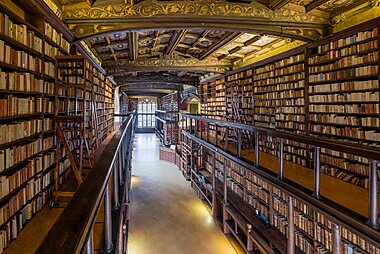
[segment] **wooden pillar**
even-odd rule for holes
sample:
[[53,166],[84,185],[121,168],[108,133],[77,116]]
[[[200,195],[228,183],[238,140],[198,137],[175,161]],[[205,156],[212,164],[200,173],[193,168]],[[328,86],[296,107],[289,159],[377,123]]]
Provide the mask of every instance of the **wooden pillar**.
[[319,147],[315,147],[314,150],[314,194],[313,192],[314,197],[319,198],[320,196],[320,149]]
[[288,235],[287,250],[287,254],[295,254],[295,231],[294,224],[293,205],[293,197],[289,196],[288,201]]
[[279,148],[279,159],[278,157],[279,167],[278,178],[282,180],[284,176],[284,146],[283,139],[280,139]]
[[218,217],[217,216],[217,211],[216,207],[217,203],[216,196],[216,183],[215,166],[215,153],[214,151],[212,158],[212,213],[214,218]]
[[334,222],[332,229],[332,254],[339,254],[343,253],[342,250],[342,245],[341,238],[340,227],[336,224]]
[[375,160],[371,160],[369,164],[369,198],[368,203],[369,201],[369,207],[368,224],[372,227],[376,229],[378,228],[378,184],[377,167],[377,163],[379,163]]

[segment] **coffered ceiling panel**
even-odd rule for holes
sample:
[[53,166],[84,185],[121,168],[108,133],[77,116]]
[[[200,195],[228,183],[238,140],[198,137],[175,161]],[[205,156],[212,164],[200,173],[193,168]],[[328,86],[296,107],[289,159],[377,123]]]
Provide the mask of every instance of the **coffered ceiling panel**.
[[244,33],[226,45],[217,50],[214,55],[218,60],[226,59],[232,61],[236,61],[236,60],[245,58],[246,56],[254,53],[258,53],[262,51],[267,50],[275,44],[282,41],[285,41],[286,39],[274,36]]

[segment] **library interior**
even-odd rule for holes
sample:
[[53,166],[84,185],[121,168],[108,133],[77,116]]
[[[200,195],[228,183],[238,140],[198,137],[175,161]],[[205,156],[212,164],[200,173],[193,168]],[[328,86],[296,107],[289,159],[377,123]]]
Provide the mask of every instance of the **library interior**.
[[0,254],[101,254],[348,254],[380,254],[380,162],[380,36],[380,0],[0,0]]

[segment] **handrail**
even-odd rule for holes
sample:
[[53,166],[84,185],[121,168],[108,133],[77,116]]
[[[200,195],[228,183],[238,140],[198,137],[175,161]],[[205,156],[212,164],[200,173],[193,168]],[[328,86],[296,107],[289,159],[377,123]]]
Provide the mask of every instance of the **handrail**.
[[[369,225],[367,225],[360,215],[354,213],[354,212],[345,210],[340,207],[336,206],[324,198],[316,198],[311,195],[312,193],[306,189],[299,187],[288,181],[284,181],[276,176],[272,172],[264,170],[253,165],[244,160],[237,158],[228,152],[223,150],[184,130],[183,129],[182,134],[213,152],[216,152],[226,159],[234,162],[250,170],[271,183],[287,194],[301,199],[305,203],[311,206],[315,210],[319,211],[326,214],[330,220],[338,224],[343,224],[350,225],[347,227],[360,232],[360,234],[370,239],[374,239],[374,243],[380,241],[380,232],[377,228],[373,228]],[[338,215],[334,217],[332,214]]]
[[[380,149],[365,146],[341,141],[335,141],[323,138],[317,138],[302,134],[278,131],[239,123],[213,119],[186,114],[181,114],[185,124],[183,132],[189,131],[189,134],[194,134],[196,137],[199,132],[202,141],[203,125],[205,125],[206,131],[206,144],[209,139],[210,124],[215,126],[216,137],[215,140],[215,146],[218,147],[218,127],[225,127],[227,133],[234,128],[237,137],[236,144],[236,158],[241,159],[242,133],[249,132],[254,133],[254,141],[252,140],[255,146],[255,166],[260,167],[260,154],[259,150],[260,135],[264,134],[268,136],[279,138],[278,153],[278,168],[277,179],[284,180],[284,162],[285,158],[284,140],[289,140],[298,142],[307,145],[310,151],[313,150],[313,175],[313,196],[317,198],[321,198],[320,194],[321,180],[320,182],[321,170],[321,148],[325,148],[331,150],[362,157],[368,159],[368,205],[368,210],[367,223],[376,230],[380,227],[378,221],[378,196],[378,179],[377,170],[380,157]],[[221,153],[228,150],[228,142],[229,138],[225,138],[224,149],[216,148],[217,152]],[[190,120],[189,129],[188,126],[188,120]],[[195,120],[195,126],[192,125]],[[199,131],[199,126],[202,129]]]
[[[64,210],[39,247],[36,253],[53,253],[60,254],[76,253],[80,254],[89,249],[92,239],[92,230],[103,199],[105,208],[105,248],[107,253],[113,250],[112,246],[116,244],[117,248],[119,238],[117,236],[120,230],[116,231],[118,233],[112,233],[111,226],[120,225],[120,223],[111,220],[117,218],[121,220],[120,216],[129,201],[125,192],[129,190],[130,182],[130,172],[131,146],[133,141],[134,129],[134,123],[137,115],[133,112],[114,135],[105,148],[102,154],[102,159],[97,162],[94,167],[74,195],[67,206]],[[110,195],[111,175],[113,175],[113,200],[114,209],[111,215],[111,199]]]
[[294,141],[307,144],[314,146],[338,151],[348,153],[359,156],[376,160],[380,160],[380,149],[373,148],[358,144],[341,141],[333,141],[329,139],[318,137],[318,138],[303,134],[298,134],[269,129],[239,123],[220,120],[212,119],[194,115],[188,114],[180,114],[184,117],[197,120],[215,124],[221,126],[227,127],[236,128],[257,133]]
[[181,112],[179,111],[175,111],[161,110],[155,110],[155,112],[164,113],[173,114]]

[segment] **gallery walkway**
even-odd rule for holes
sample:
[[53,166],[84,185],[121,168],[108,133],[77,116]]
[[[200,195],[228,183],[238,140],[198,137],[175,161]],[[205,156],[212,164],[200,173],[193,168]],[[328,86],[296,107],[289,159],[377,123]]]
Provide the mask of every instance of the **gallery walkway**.
[[195,193],[190,187],[190,183],[185,180],[176,166],[159,160],[159,144],[154,134],[137,134],[133,157],[131,205],[131,213],[128,246],[128,253],[135,254],[229,254],[236,253],[223,233],[215,223],[204,205],[197,197]]

